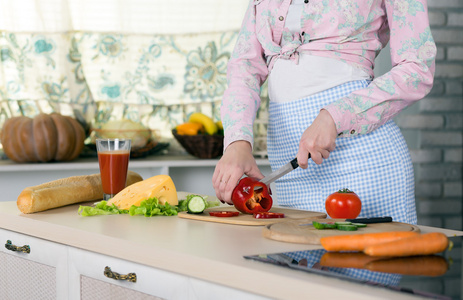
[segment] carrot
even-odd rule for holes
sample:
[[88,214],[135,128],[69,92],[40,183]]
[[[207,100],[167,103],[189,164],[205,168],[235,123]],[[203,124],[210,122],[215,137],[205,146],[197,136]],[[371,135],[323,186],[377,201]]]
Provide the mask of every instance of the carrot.
[[399,239],[414,236],[419,234],[417,232],[409,231],[392,231],[388,232],[369,233],[348,235],[343,235],[324,237],[320,238],[320,242],[324,249],[328,251],[363,251],[366,247],[377,244],[391,241]]
[[330,267],[347,268],[352,268],[363,269],[365,265],[373,261],[383,259],[380,257],[375,257],[369,256],[361,252],[326,252],[320,259],[320,266]]
[[449,243],[446,235],[436,232],[421,234],[414,236],[393,241],[374,245],[365,248],[364,253],[371,256],[405,256],[426,255],[438,253],[443,251],[447,248]]
[[425,256],[401,257],[375,260],[365,264],[365,269],[376,272],[382,272],[406,275],[423,276],[440,276],[446,273],[449,267],[447,260],[444,257],[435,255],[429,255]]

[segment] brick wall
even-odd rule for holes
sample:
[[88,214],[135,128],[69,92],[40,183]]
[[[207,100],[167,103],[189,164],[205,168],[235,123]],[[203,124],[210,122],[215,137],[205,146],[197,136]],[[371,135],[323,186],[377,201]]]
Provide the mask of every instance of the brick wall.
[[428,0],[429,15],[432,33],[438,49],[436,67],[435,84],[430,94],[424,99],[402,112],[396,119],[404,134],[410,149],[415,169],[416,185],[416,198],[418,214],[418,223],[422,225],[436,226],[459,230],[463,229],[463,189],[462,185],[463,131],[463,0]]

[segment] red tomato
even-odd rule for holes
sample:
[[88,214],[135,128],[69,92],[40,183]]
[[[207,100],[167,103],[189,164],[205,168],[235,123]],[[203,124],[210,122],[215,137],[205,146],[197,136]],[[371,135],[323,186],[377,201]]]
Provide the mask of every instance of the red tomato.
[[211,216],[220,217],[234,217],[239,215],[239,212],[225,211],[211,211],[213,212],[209,212],[210,217]]
[[354,219],[360,214],[361,210],[361,201],[357,194],[347,189],[343,189],[328,196],[325,203],[325,207],[328,215],[332,218],[339,218]]

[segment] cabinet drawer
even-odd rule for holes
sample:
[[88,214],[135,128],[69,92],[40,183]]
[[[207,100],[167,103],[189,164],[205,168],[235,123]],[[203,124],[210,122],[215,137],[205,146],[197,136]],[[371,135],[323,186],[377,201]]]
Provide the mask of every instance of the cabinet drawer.
[[0,299],[67,299],[67,255],[65,246],[48,241],[17,233],[0,229],[0,240],[2,244],[0,252],[0,287]]
[[[126,293],[127,289],[157,297],[163,299],[188,299],[188,278],[182,275],[149,267],[124,260],[80,249],[69,248],[69,256],[70,280],[73,283],[70,290],[70,295],[75,295],[75,299],[80,299],[79,295],[88,299],[114,299],[114,295],[108,294],[118,290],[122,293]],[[124,279],[116,279],[105,276],[105,268],[110,267],[111,272],[115,272],[121,275],[127,275],[133,272],[136,276],[136,282],[132,282]],[[139,295],[133,294],[129,299],[157,299],[144,295]],[[107,290],[107,293],[103,290],[97,291],[97,286]],[[115,289],[114,286],[117,286],[123,289]],[[78,287],[73,284],[79,282]],[[96,293],[101,293],[98,298]]]

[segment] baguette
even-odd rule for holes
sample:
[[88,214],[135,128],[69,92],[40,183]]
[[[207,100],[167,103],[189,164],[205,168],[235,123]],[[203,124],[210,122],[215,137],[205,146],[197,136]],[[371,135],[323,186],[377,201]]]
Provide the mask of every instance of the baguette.
[[[100,174],[75,176],[52,181],[35,186],[25,188],[20,194],[17,199],[17,205],[19,210],[25,214],[33,213],[64,206],[77,203],[89,201],[102,200],[103,192]],[[127,186],[143,180],[143,178],[137,173],[132,171],[128,171],[127,178]]]

